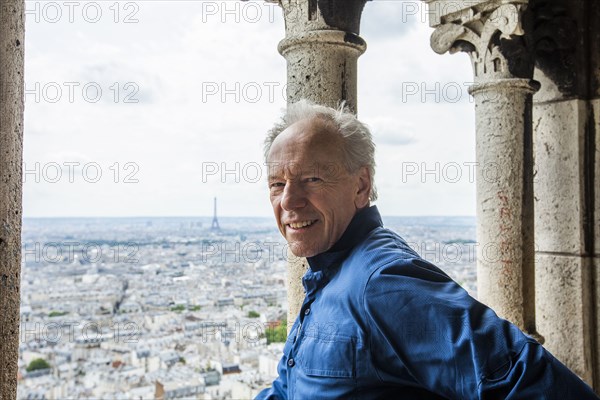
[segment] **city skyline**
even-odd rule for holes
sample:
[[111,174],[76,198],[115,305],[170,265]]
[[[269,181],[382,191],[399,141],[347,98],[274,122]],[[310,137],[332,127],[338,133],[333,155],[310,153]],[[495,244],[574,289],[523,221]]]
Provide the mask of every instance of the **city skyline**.
[[[276,367],[285,341],[287,300],[287,245],[269,218],[223,218],[220,231],[211,229],[212,216],[201,218],[103,218],[25,219],[22,246],[19,373],[18,398],[154,398],[161,385],[168,391],[189,391],[187,398],[203,391],[210,399],[253,398],[257,391],[269,385],[277,374]],[[427,260],[441,267],[471,293],[476,294],[475,264],[476,260],[475,223],[473,218],[447,217],[421,218],[387,218],[389,228],[402,233],[408,244]],[[37,359],[44,367],[33,370]]]

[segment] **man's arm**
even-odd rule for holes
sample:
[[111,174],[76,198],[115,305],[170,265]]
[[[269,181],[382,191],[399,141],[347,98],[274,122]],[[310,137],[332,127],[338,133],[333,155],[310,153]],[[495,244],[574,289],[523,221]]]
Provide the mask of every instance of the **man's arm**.
[[400,370],[408,371],[417,384],[444,397],[459,399],[599,399],[589,387],[534,340],[525,335],[515,326],[500,318],[490,309],[469,296],[465,290],[430,263],[417,258],[396,261],[376,270],[371,276],[365,287],[363,302],[369,326],[369,343],[380,378],[392,382]]

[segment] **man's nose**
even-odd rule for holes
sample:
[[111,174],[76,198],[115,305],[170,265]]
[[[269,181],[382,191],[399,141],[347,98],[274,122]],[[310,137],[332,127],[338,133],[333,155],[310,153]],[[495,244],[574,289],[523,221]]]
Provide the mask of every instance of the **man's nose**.
[[288,182],[285,186],[282,197],[281,204],[282,208],[287,211],[300,209],[306,205],[306,195],[302,187],[298,183],[292,182]]

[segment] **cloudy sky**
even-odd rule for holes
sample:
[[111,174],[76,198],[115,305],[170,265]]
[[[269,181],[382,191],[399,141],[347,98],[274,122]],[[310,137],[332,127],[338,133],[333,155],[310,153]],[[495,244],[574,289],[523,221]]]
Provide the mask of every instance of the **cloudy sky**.
[[[231,1],[26,1],[26,79],[24,216],[29,217],[91,216],[206,216],[212,214],[212,197],[218,196],[220,216],[271,216],[261,151],[263,137],[285,106],[286,65],[276,46],[285,34],[280,8],[263,2],[246,3]],[[377,184],[381,198],[376,203],[384,215],[475,215],[475,185],[472,167],[475,159],[474,106],[465,89],[473,78],[467,54],[437,56],[429,47],[430,28],[421,1],[374,1],[365,6],[361,32],[369,47],[359,61],[359,117],[371,127],[377,144]]]

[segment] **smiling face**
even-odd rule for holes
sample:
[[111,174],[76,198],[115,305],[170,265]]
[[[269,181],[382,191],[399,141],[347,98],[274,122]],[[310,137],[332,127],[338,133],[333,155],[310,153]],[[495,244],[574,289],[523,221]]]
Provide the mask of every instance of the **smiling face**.
[[347,171],[344,163],[343,138],[322,120],[305,120],[293,124],[276,137],[271,147],[268,157],[270,198],[280,231],[287,241],[293,254],[303,257],[309,257],[325,252],[339,239],[358,210],[368,205],[371,185],[368,169],[364,167],[352,174]]

